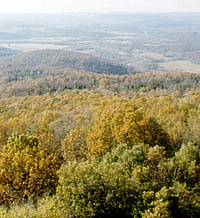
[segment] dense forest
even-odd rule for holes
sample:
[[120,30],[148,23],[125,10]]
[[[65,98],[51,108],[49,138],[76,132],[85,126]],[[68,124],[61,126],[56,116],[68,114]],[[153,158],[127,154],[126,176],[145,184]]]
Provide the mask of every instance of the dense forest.
[[150,92],[154,91],[162,93],[172,93],[178,91],[182,93],[188,90],[198,91],[200,87],[200,75],[193,73],[162,73],[164,72],[156,73],[134,73],[122,75],[115,75],[106,73],[100,74],[84,71],[86,70],[78,70],[67,68],[51,67],[53,68],[41,68],[30,70],[31,69],[11,70],[8,71],[4,70],[0,71],[0,99],[16,96],[31,96],[44,95],[54,93],[58,93],[62,91],[79,90],[85,90],[115,93],[117,94],[124,93],[132,96],[139,92]]
[[[112,13],[16,14],[0,14],[0,218],[200,218],[200,42],[200,13],[133,14],[117,12]],[[23,2],[18,5],[23,8]]]
[[120,75],[96,74],[88,72],[65,69],[46,68],[41,71],[22,71],[5,72],[1,85],[7,88],[1,93],[0,106],[0,218],[28,217],[47,218],[61,217],[66,218],[106,217],[165,218],[198,218],[200,214],[200,102],[199,84],[200,78],[198,74],[185,73],[181,74],[167,73],[155,73]]

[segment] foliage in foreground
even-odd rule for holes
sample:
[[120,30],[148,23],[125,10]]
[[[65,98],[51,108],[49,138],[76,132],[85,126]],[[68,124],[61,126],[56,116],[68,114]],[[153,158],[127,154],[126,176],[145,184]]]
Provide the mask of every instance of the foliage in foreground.
[[[21,206],[17,213],[19,217],[65,217],[69,218],[82,217],[135,217],[152,218],[156,217],[163,218],[178,217],[195,218],[199,217],[200,212],[199,181],[200,181],[199,170],[200,150],[198,146],[192,144],[182,145],[180,149],[170,158],[165,157],[165,150],[158,146],[151,147],[141,144],[128,149],[122,145],[115,148],[110,152],[106,154],[103,158],[80,162],[71,162],[63,166],[59,173],[59,184],[56,195],[43,201],[38,203],[38,207],[34,208],[32,205]],[[13,217],[16,208],[14,207],[7,213],[3,207],[0,211],[1,217]]]
[[[163,218],[167,217],[178,218],[198,218],[200,214],[200,122],[200,94],[187,92],[183,95],[165,96],[143,95],[129,99],[129,96],[121,96],[103,95],[99,93],[84,92],[80,93],[71,92],[56,96],[17,98],[2,100],[0,109],[1,117],[0,129],[1,155],[0,164],[1,170],[0,185],[1,189],[0,196],[2,200],[0,210],[0,217],[6,218],[23,217],[47,218],[52,217],[70,218],[83,217],[108,217]],[[13,133],[17,134],[10,138]],[[61,169],[59,170],[62,161]]]
[[118,146],[99,160],[96,159],[89,161],[79,163],[75,162],[64,166],[60,172],[60,181],[57,192],[58,201],[62,202],[64,213],[69,217],[142,217],[146,218],[155,217],[198,217],[200,213],[199,183],[200,179],[199,170],[200,150],[198,146],[190,144],[186,145],[182,145],[181,149],[175,153],[174,157],[167,158],[164,148],[157,146],[151,147],[143,144],[127,149],[123,146]]
[[38,138],[28,137],[24,135],[9,137],[8,143],[4,147],[0,153],[0,205],[4,204],[7,205],[13,203],[18,203],[29,200],[35,200],[44,194],[49,193],[50,195],[54,194],[57,186],[58,180],[57,171],[60,167],[60,163],[58,158],[55,153],[50,154],[47,148],[39,143]]

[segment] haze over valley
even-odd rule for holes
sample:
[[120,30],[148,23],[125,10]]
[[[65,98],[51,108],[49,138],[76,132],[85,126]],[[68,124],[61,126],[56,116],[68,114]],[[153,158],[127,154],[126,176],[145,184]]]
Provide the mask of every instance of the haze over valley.
[[53,50],[59,50],[59,49],[86,54],[97,57],[116,62],[131,69],[131,72],[145,72],[149,71],[154,72],[164,71],[183,72],[200,72],[200,45],[199,41],[200,35],[200,13],[177,13],[153,14],[101,13],[97,14],[77,13],[66,13],[64,14],[32,14],[0,15],[0,55],[1,57],[23,52],[27,52],[46,49]]

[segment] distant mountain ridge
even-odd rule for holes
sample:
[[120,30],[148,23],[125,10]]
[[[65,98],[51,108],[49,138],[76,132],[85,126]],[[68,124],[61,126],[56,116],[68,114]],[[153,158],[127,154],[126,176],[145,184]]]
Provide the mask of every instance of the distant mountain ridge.
[[49,68],[53,67],[60,68],[69,68],[73,69],[80,70],[102,74],[102,73],[109,74],[116,74],[118,75],[127,74],[131,71],[128,67],[102,58],[86,54],[58,49],[51,50],[49,49],[45,49],[43,50],[33,51],[29,52],[25,52],[14,55],[0,61],[0,66],[1,70],[9,71],[10,70],[33,70],[43,68]]

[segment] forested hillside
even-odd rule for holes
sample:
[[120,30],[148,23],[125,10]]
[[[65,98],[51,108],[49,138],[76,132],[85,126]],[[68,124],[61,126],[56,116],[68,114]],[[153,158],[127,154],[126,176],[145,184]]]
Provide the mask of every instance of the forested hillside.
[[[200,214],[200,116],[200,97],[198,86],[198,75],[188,74],[183,75],[163,74],[156,75],[148,74],[144,76],[135,75],[130,90],[123,84],[130,77],[115,77],[103,76],[107,84],[114,84],[119,81],[121,89],[102,88],[98,89],[94,88],[82,90],[78,89],[47,93],[43,95],[36,94],[27,96],[4,98],[0,100],[0,202],[0,218],[24,217],[67,217],[139,217],[147,218],[158,217],[162,218],[175,217],[198,218]],[[136,84],[140,84],[139,88],[134,88]]]
[[51,93],[58,93],[62,91],[77,90],[88,90],[92,91],[96,90],[102,92],[107,91],[113,93],[125,93],[133,95],[138,92],[148,92],[152,91],[170,93],[178,91],[183,92],[187,90],[199,90],[200,86],[200,75],[193,73],[172,73],[174,72],[166,73],[161,72],[159,73],[140,73],[120,75],[102,73],[100,74],[84,71],[86,70],[77,70],[69,68],[52,67],[50,68],[40,68],[32,70],[31,69],[7,70],[0,70],[0,99],[15,96],[24,96],[43,95]]
[[3,59],[0,63],[1,69],[6,71],[17,70],[36,70],[42,68],[48,68],[55,67],[63,69],[64,68],[69,68],[79,70],[83,70],[96,73],[119,74],[117,75],[123,74],[127,74],[129,71],[128,67],[119,64],[99,57],[85,54],[77,52],[73,52],[59,49],[50,50],[50,49],[41,50],[21,53],[16,54],[15,56],[11,56],[6,59]]
[[171,217],[198,218],[200,214],[200,124],[200,75],[195,73],[138,73],[122,65],[93,56],[61,50],[45,50],[22,53],[12,53],[5,49],[0,65],[0,194],[0,217],[4,218],[49,217],[77,218],[104,217],[166,218]]

